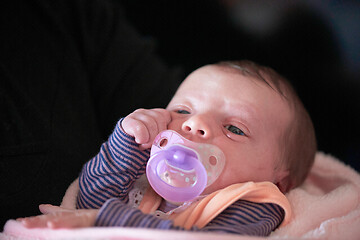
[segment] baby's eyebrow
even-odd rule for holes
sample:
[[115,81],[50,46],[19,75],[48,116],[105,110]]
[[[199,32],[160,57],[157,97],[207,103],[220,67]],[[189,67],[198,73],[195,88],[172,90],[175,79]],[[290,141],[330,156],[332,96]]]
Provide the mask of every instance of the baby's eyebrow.
[[257,112],[256,108],[251,106],[246,106],[242,104],[234,104],[232,108],[235,109],[240,109],[233,115],[235,119],[236,118],[240,118],[244,123],[245,124],[252,126],[259,122],[261,120],[258,118],[259,114]]

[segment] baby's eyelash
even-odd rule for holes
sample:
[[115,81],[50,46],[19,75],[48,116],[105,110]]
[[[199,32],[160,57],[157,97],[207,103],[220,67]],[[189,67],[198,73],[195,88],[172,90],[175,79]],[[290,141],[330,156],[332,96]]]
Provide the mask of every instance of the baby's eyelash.
[[237,135],[244,136],[246,136],[244,132],[239,128],[233,125],[227,125],[225,126],[224,126],[227,130]]
[[174,112],[181,114],[190,114],[190,112],[186,110],[180,109],[178,110],[177,110]]

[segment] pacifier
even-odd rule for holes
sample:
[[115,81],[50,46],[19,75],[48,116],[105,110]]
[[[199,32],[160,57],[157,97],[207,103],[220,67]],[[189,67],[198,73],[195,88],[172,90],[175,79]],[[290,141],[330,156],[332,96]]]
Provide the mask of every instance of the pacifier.
[[223,153],[217,146],[209,144],[193,142],[185,138],[176,132],[171,130],[165,130],[158,134],[155,139],[152,146],[149,160],[147,164],[146,173],[149,182],[152,187],[160,196],[169,201],[178,202],[183,202],[191,200],[200,195],[206,187],[212,184],[220,176],[225,164],[225,157]]

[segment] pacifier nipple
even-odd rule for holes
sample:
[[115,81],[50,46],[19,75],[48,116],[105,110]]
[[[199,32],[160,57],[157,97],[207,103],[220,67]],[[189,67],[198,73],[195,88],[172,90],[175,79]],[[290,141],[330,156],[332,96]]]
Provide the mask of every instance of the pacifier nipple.
[[166,183],[174,187],[189,187],[193,186],[196,182],[197,178],[196,173],[196,167],[192,161],[196,161],[196,159],[191,159],[194,157],[187,154],[182,148],[181,150],[177,145],[177,149],[175,151],[169,150],[164,150],[170,152],[170,158],[164,161],[164,166],[158,166],[164,168],[164,170],[159,177]]
[[173,159],[180,163],[183,163],[186,155],[184,151],[178,150],[174,153],[173,158]]
[[160,133],[155,139],[151,151],[151,156],[148,162],[146,172],[150,184],[155,191],[166,200],[177,202],[183,202],[188,201],[200,195],[206,187],[213,183],[220,174],[224,166],[224,162],[225,158],[221,150],[215,146],[208,144],[195,143],[190,141],[173,131],[168,130]]
[[149,182],[153,188],[159,195],[168,200],[176,202],[184,202],[194,198],[200,194],[205,189],[207,181],[206,171],[197,157],[196,153],[184,146],[176,145],[168,147],[169,148],[159,152],[150,158],[147,167],[147,175]]

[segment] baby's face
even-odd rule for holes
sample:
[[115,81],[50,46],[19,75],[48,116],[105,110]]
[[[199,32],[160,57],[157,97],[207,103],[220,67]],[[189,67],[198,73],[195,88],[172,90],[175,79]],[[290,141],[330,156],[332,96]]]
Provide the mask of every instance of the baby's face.
[[224,152],[226,159],[225,167],[222,173],[214,183],[204,190],[204,195],[235,183],[250,181],[269,181],[276,183],[288,174],[282,167],[278,165],[280,152],[279,142],[280,136],[291,121],[291,114],[288,106],[278,93],[263,82],[248,76],[244,76],[234,71],[224,71],[221,67],[209,65],[198,69],[186,78],[177,91],[167,108],[171,113],[172,119],[168,128],[176,131],[186,138],[192,141],[216,145]]

